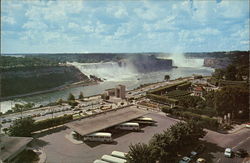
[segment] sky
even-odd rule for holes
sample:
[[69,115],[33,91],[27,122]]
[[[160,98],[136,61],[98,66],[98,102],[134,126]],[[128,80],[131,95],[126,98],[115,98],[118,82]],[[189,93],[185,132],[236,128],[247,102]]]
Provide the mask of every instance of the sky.
[[218,51],[249,50],[249,0],[168,0],[142,1],[136,0],[115,0],[99,1],[87,0],[83,1],[79,0],[16,0],[1,0],[1,53],[81,53],[104,52],[122,53],[145,52],[207,52]]

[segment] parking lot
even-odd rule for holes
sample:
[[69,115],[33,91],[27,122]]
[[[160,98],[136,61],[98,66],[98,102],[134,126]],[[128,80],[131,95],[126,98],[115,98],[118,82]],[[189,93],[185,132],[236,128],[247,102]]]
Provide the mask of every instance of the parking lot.
[[[159,113],[151,113],[146,116],[152,118],[158,122],[156,126],[147,126],[143,128],[141,132],[132,132],[122,131],[117,133],[113,136],[114,140],[114,143],[108,144],[95,143],[91,143],[75,144],[64,137],[68,134],[73,130],[69,129],[62,130],[58,132],[50,133],[38,139],[33,143],[36,145],[43,148],[43,149],[47,155],[47,162],[57,163],[62,162],[78,163],[82,162],[87,163],[92,163],[96,159],[100,157],[105,154],[109,154],[115,150],[119,151],[128,152],[130,144],[139,143],[137,142],[147,143],[152,137],[155,133],[159,133],[168,128],[176,122],[172,119],[167,117],[163,114]],[[90,126],[91,128],[91,123]]]
[[71,108],[71,106],[65,103],[62,105],[50,106],[28,111],[24,111],[23,113],[17,113],[8,115],[1,117],[0,121],[1,120],[3,124],[3,128],[7,128],[11,125],[13,121],[22,117],[31,117],[36,121],[44,120],[50,118],[62,116],[65,114],[72,114],[80,112],[78,111],[86,112],[86,114],[92,114],[92,110],[96,110],[96,112],[97,112],[101,105],[100,106],[101,100],[99,99],[95,100],[87,101],[78,101],[80,105],[74,108]]

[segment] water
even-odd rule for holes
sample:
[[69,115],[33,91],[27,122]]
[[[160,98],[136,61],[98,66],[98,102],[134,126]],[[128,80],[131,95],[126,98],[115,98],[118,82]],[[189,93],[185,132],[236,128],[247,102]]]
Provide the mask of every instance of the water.
[[[93,74],[99,77],[107,79],[105,81],[97,85],[87,86],[79,86],[72,88],[68,88],[64,90],[57,91],[44,94],[36,95],[28,97],[24,97],[13,100],[4,101],[0,103],[1,111],[4,112],[10,109],[16,103],[28,102],[32,102],[37,105],[43,105],[48,103],[53,102],[61,98],[66,100],[70,92],[77,97],[82,91],[85,96],[89,96],[98,94],[103,93],[104,90],[115,87],[116,85],[121,84],[126,85],[126,89],[129,90],[133,89],[143,84],[163,81],[165,75],[170,75],[170,79],[175,79],[181,77],[185,77],[190,76],[194,74],[205,75],[210,75],[214,70],[210,68],[206,68],[201,66],[191,67],[193,66],[182,65],[186,67],[180,67],[169,70],[155,72],[143,74],[136,73],[133,69],[129,67],[125,68],[122,66],[111,64],[104,65],[104,67],[97,67],[101,65],[96,65],[91,68],[87,69],[89,67],[83,64],[75,63],[80,70],[88,75]],[[194,61],[199,64],[202,61]],[[192,61],[190,65],[193,65]]]

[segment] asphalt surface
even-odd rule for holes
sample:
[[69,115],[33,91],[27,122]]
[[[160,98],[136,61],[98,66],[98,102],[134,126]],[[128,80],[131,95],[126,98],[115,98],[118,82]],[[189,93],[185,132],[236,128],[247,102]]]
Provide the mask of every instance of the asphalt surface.
[[[172,125],[177,122],[172,119],[167,117],[163,114],[155,113],[151,113],[146,116],[152,118],[158,122],[156,126],[147,126],[143,128],[141,132],[132,132],[122,131],[113,135],[114,140],[115,142],[111,144],[89,143],[91,142],[80,144],[73,144],[72,142],[65,138],[65,135],[70,133],[72,130],[70,129],[62,130],[58,132],[48,134],[38,139],[35,144],[37,144],[42,147],[45,152],[47,156],[47,163],[63,163],[61,162],[70,163],[92,163],[96,159],[101,158],[101,156],[105,154],[109,154],[115,150],[119,151],[128,152],[129,150],[129,145],[141,142],[142,143],[147,143],[152,137],[155,133],[161,133]],[[91,123],[90,126],[91,128]]]
[[239,158],[235,156],[231,157],[233,158],[228,158],[224,157],[224,152],[225,148],[231,148],[235,153],[238,149],[242,148],[248,151],[249,155],[250,153],[250,129],[244,128],[236,133],[230,134],[221,134],[216,132],[210,131],[209,130],[207,134],[204,138],[204,140],[205,140],[212,143],[217,146],[218,146],[217,150],[212,150],[211,154],[213,157],[212,161],[215,163],[243,163],[241,162],[245,159],[243,158]]
[[[73,111],[75,110],[70,108],[72,107],[66,104],[62,105],[58,105],[49,107],[45,107],[33,110],[23,112],[22,114],[20,113],[12,114],[1,117],[2,122],[4,118],[5,119],[10,119],[11,121],[12,122],[3,123],[3,128],[7,128],[11,125],[14,120],[19,118],[24,117],[36,115],[41,114],[38,116],[36,116],[32,118],[36,121],[43,120],[50,118],[61,116],[65,114],[72,114],[80,111],[80,110],[84,111],[91,110],[93,110],[101,106],[101,100],[99,99],[90,101],[83,102],[79,101],[79,108],[81,109],[76,111]],[[48,112],[53,112],[53,114],[48,114]]]
[[[165,114],[161,112],[155,112],[147,115],[157,121],[157,126],[147,126],[143,128],[141,132],[126,132],[128,131],[115,132],[112,137],[114,138],[115,142],[111,144],[93,143],[73,144],[72,142],[65,138],[66,135],[71,133],[73,131],[70,129],[64,129],[60,131],[48,133],[35,141],[35,144],[42,148],[45,152],[47,156],[47,163],[57,163],[62,162],[69,163],[90,163],[99,158],[105,154],[109,154],[115,150],[119,151],[128,152],[129,150],[129,145],[141,142],[142,143],[147,143],[152,137],[155,133],[160,133],[168,128],[177,122],[173,119],[165,116]],[[207,141],[205,153],[197,157],[203,157],[207,159],[208,163],[212,162],[217,163],[241,163],[244,158],[232,157],[234,158],[224,158],[224,152],[225,148],[231,148],[235,151],[240,148],[245,148],[250,154],[250,130],[245,128],[236,133],[232,134],[222,134],[208,130],[207,134],[204,138],[204,142]]]

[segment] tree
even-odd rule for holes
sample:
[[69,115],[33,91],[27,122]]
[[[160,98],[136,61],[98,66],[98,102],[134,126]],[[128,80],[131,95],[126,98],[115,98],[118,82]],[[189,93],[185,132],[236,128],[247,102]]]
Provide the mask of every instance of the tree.
[[63,101],[61,98],[59,99],[58,99],[57,103],[58,105],[62,105]]
[[84,97],[83,92],[80,92],[79,97],[80,100],[84,99]]
[[24,106],[20,104],[15,104],[15,106],[11,108],[13,111],[14,112],[19,112],[23,110]]
[[8,132],[8,128],[3,128],[3,131],[6,135]]
[[186,123],[182,122],[178,122],[178,123],[172,126],[167,130],[162,133],[158,134],[155,134],[152,138],[149,143],[149,145],[145,144],[140,144],[130,145],[129,147],[130,151],[128,153],[127,158],[129,163],[155,163],[155,161],[159,161],[161,163],[170,163],[178,161],[176,160],[178,153],[179,149],[180,149],[186,146],[191,145],[197,142],[200,138],[204,137],[206,133],[203,129],[198,121],[195,121],[191,120],[193,121],[189,121]]
[[227,81],[228,80],[236,80],[237,69],[236,68],[234,65],[229,65],[226,69],[225,76]]
[[246,118],[247,120],[249,113],[249,91],[248,86],[240,85],[236,85],[238,86],[229,86],[223,87],[221,91],[215,93],[215,108],[220,116],[222,117],[227,114],[229,113],[232,115],[232,119],[237,118]]
[[179,101],[179,105],[187,108],[192,107],[196,107],[202,100],[202,98],[197,96],[185,96],[185,97],[180,99]]
[[36,105],[33,103],[28,103],[23,105],[24,110],[27,110],[32,108]]
[[170,76],[169,75],[165,75],[164,77],[164,81],[165,79],[166,81],[170,80]]
[[164,132],[164,133],[159,134],[155,134],[150,141],[149,146],[151,147],[152,151],[151,156],[152,154],[152,157],[159,161],[161,163],[167,163],[176,162],[176,160],[175,160],[177,156],[176,154],[177,148],[176,150],[177,145],[176,147],[177,142],[174,142],[175,140],[171,138],[171,135],[169,130],[165,131]]
[[71,93],[70,93],[68,97],[68,101],[74,101],[75,99],[74,95]]
[[225,70],[223,69],[215,69],[215,72],[212,74],[214,78],[219,79],[223,79],[223,78],[225,74]]
[[13,122],[13,123],[9,128],[8,134],[11,136],[17,136],[24,137],[31,136],[31,132],[33,131],[34,125],[34,120],[32,118],[28,117],[26,118],[18,119]]
[[13,110],[8,110],[4,113],[6,114],[10,114],[13,113]]
[[146,144],[142,143],[137,143],[139,144],[130,145],[129,148],[130,150],[126,156],[128,163],[150,163],[154,162],[154,158],[151,155],[151,151],[150,147]]

